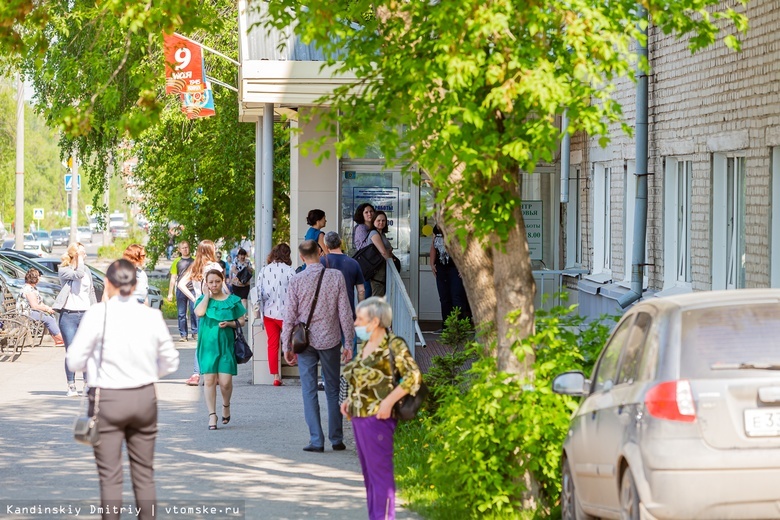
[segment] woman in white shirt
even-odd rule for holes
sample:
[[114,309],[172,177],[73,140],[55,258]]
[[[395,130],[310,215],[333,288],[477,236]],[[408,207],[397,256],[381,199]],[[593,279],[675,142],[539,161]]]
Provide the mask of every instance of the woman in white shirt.
[[[96,301],[93,281],[91,272],[85,263],[86,253],[85,247],[80,243],[74,243],[69,246],[66,252],[62,257],[62,263],[58,269],[58,275],[62,288],[53,307],[60,311],[59,324],[66,352],[73,341],[84,314]],[[65,370],[68,387],[67,397],[79,396],[75,383],[75,374],[65,363]],[[85,391],[87,386],[86,376],[84,380]]]
[[123,258],[131,262],[136,267],[136,275],[137,281],[133,295],[139,303],[148,305],[148,287],[149,289],[148,277],[143,268],[146,257],[146,252],[144,246],[137,244],[132,244],[127,247],[123,254]]
[[267,334],[267,342],[269,371],[274,377],[274,386],[283,386],[279,368],[279,350],[280,336],[283,325],[284,308],[287,302],[287,289],[290,278],[296,273],[291,266],[291,251],[289,245],[285,243],[280,243],[272,249],[266,260],[267,265],[262,269],[258,278],[259,292],[259,305],[262,312],[263,321]]
[[103,519],[120,519],[119,513],[113,514],[110,510],[121,508],[123,483],[122,444],[126,443],[136,504],[140,511],[139,519],[152,519],[156,495],[153,473],[154,446],[157,434],[157,401],[154,383],[161,377],[173,372],[178,368],[179,356],[161,313],[157,310],[138,304],[133,295],[136,279],[136,267],[127,260],[121,259],[111,264],[106,273],[106,303],[90,308],[84,315],[81,324],[66,357],[66,365],[74,371],[86,369],[89,386],[90,416],[97,405],[100,443],[93,448],[100,480],[101,505],[107,506]]
[[[180,291],[189,299],[194,303],[203,294],[204,290],[206,273],[212,270],[217,270],[226,275],[221,266],[216,259],[216,248],[214,242],[210,240],[203,240],[198,244],[194,261],[190,267],[181,277],[177,285]],[[223,282],[223,293],[230,294],[225,284]],[[194,293],[189,290],[187,286],[191,282],[194,289]]]
[[24,315],[28,316],[33,320],[43,322],[49,332],[53,337],[55,346],[63,346],[64,342],[52,308],[44,304],[41,296],[36,286],[40,278],[40,272],[34,268],[30,268],[25,275],[25,284],[22,289],[19,298],[20,312]]

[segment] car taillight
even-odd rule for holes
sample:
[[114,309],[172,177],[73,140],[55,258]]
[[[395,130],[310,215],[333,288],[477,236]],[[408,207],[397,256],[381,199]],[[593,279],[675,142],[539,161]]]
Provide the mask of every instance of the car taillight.
[[647,393],[645,397],[645,405],[649,414],[656,418],[675,421],[688,422],[694,422],[696,418],[696,414],[692,391],[690,384],[687,380],[663,382],[651,388]]

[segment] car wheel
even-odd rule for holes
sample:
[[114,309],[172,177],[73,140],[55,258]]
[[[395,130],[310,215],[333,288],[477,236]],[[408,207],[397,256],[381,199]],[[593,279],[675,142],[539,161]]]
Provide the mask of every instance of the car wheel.
[[633,477],[629,468],[627,468],[624,473],[622,478],[620,492],[620,516],[621,520],[639,520],[639,512],[640,500]]
[[595,518],[582,511],[579,501],[577,497],[575,487],[568,460],[565,459],[563,465],[561,502],[562,520],[595,520]]

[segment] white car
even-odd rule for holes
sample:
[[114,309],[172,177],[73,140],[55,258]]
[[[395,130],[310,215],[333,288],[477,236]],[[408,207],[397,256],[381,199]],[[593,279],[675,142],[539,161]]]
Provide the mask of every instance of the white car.
[[82,243],[92,243],[93,239],[93,233],[89,227],[77,227],[77,233],[78,241]]

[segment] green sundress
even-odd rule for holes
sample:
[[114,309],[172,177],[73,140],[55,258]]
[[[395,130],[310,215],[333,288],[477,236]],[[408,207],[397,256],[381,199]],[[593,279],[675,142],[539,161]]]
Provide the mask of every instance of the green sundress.
[[[205,315],[199,318],[199,323],[196,353],[201,374],[209,374],[220,373],[237,375],[237,366],[234,349],[235,329],[231,327],[219,328],[220,321],[233,321],[245,315],[247,310],[242,304],[240,298],[231,294],[224,300],[209,300]],[[195,304],[196,308],[201,301],[204,295],[200,295]]]

